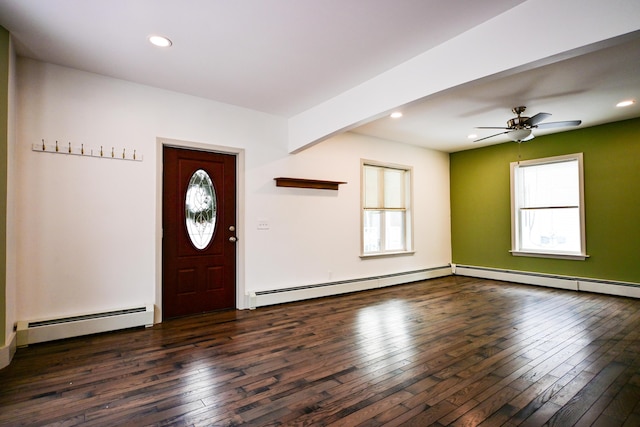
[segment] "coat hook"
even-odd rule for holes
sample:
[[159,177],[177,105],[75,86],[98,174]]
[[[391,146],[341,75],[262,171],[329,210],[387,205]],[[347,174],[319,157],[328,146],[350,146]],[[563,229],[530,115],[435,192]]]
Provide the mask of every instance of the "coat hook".
[[103,146],[100,146],[100,155],[102,158],[103,154]]
[[42,150],[45,151],[46,151],[46,148],[44,139],[42,139]]
[[136,160],[136,151],[134,148],[133,156],[133,160]]
[[114,156],[114,147],[112,147],[111,154],[112,159]]
[[123,147],[122,158],[125,159],[126,159],[126,155],[125,154],[126,149],[124,148]]
[[59,149],[58,142],[56,139],[55,151],[58,152],[59,152]]
[[72,153],[71,143],[69,141],[68,146],[68,153]]
[[84,144],[81,144],[81,155],[84,155]]

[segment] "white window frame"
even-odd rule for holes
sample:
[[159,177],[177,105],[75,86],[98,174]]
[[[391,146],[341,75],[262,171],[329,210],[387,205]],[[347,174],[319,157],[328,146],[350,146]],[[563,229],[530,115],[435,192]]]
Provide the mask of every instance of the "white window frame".
[[[521,256],[582,260],[588,258],[586,251],[586,240],[585,219],[584,196],[583,161],[583,153],[575,153],[566,155],[544,158],[523,161],[513,162],[510,165],[511,201],[511,232],[512,248],[510,252],[515,256]],[[578,161],[579,187],[579,205],[580,237],[580,250],[576,252],[547,250],[535,251],[528,249],[522,249],[520,241],[520,222],[519,222],[521,206],[519,206],[520,200],[517,193],[518,181],[518,168],[539,165],[545,165],[555,163],[566,162],[569,161]]]
[[[361,224],[360,231],[361,235],[360,242],[360,258],[367,258],[413,254],[413,224],[412,205],[413,199],[412,192],[413,187],[412,182],[413,172],[413,168],[410,166],[367,160],[361,159]],[[377,252],[365,252],[365,212],[368,210],[378,210],[383,212],[383,217],[380,223],[384,224],[384,212],[391,211],[398,211],[398,209],[386,209],[385,207],[369,208],[365,208],[365,166],[370,166],[385,169],[389,169],[400,170],[404,172],[403,195],[404,206],[401,210],[405,213],[404,222],[404,249],[400,250],[385,250],[384,226],[381,231],[382,235],[381,250]],[[379,200],[384,200],[384,184],[379,182],[378,186],[380,193]]]

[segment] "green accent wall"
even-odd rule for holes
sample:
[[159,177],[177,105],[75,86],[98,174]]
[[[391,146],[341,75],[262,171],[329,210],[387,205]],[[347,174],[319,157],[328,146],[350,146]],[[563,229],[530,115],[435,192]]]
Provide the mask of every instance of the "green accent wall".
[[0,262],[0,346],[4,346],[6,338],[6,306],[7,302],[6,297],[6,249],[7,245],[6,239],[7,195],[7,166],[8,134],[8,100],[9,78],[9,58],[10,52],[9,47],[10,39],[9,32],[0,25],[0,219]]
[[[452,262],[456,264],[589,278],[640,283],[640,118],[537,137],[531,141],[519,144],[513,142],[450,154],[452,252]],[[540,158],[579,152],[584,153],[584,179],[587,253],[590,257],[583,261],[512,256],[509,251],[511,247],[510,192],[510,162]]]

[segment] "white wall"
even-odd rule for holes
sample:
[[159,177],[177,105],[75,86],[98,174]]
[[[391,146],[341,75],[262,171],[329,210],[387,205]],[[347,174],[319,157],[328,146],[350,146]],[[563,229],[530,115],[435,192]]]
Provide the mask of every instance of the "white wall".
[[[21,320],[76,314],[160,301],[157,258],[158,202],[158,137],[244,149],[243,229],[237,233],[243,241],[243,292],[370,276],[444,265],[450,262],[448,155],[419,148],[346,133],[293,156],[287,153],[287,119],[185,95],[21,58],[18,62],[18,119],[16,231],[17,243],[17,316]],[[361,157],[414,166],[416,255],[363,261],[359,257],[359,169]],[[134,148],[145,157],[141,163],[32,152],[31,145],[44,139],[50,143],[97,146]],[[328,191],[276,188],[273,179],[276,175],[348,181],[339,191]],[[258,219],[267,219],[271,227],[266,231],[256,230]]]
[[[252,249],[247,253],[247,282],[253,290],[264,290],[373,276],[446,265],[450,262],[449,183],[448,154],[349,133],[345,133],[323,142],[297,154],[281,158],[264,165],[258,170],[248,171],[249,176],[255,174],[254,185],[248,192],[258,208],[247,216],[246,222]],[[413,166],[415,249],[415,255],[362,260],[360,254],[360,164],[363,159]],[[336,191],[274,187],[273,178],[278,176],[347,181]],[[257,231],[257,221],[267,219],[271,228],[267,231]]]

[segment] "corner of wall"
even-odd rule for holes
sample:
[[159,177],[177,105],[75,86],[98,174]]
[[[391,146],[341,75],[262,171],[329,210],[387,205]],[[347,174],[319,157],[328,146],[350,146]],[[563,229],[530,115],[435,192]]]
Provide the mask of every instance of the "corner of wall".
[[16,336],[15,332],[11,334],[9,342],[0,348],[0,370],[8,366],[11,362],[16,351],[17,345]]
[[[9,106],[10,76],[11,52],[10,33],[0,25],[0,217],[5,219],[0,224],[0,343],[6,343],[8,339],[7,310],[8,306],[7,295],[7,232],[9,225],[7,220],[8,204],[8,152],[10,127],[9,126]],[[1,356],[0,362],[4,361],[5,357]]]

